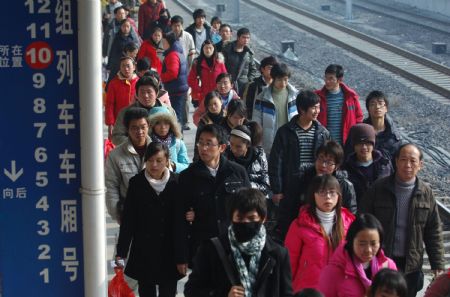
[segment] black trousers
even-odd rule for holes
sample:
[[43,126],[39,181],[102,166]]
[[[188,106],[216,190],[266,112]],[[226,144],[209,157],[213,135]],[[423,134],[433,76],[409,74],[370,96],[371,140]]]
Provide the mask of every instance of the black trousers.
[[[423,273],[420,269],[419,271],[415,271],[407,274],[403,274],[406,280],[408,288],[408,297],[416,297],[417,293],[418,292],[423,288],[424,282],[424,275]],[[393,259],[397,266],[398,270],[404,273],[405,269],[406,259],[405,257],[393,257]]]
[[[154,281],[138,281],[138,288],[139,296],[142,297],[157,297],[155,296],[164,297],[175,297],[177,292],[177,281],[175,280],[167,280],[167,281],[155,283]],[[157,284],[158,286],[158,293],[157,295],[156,288]]]

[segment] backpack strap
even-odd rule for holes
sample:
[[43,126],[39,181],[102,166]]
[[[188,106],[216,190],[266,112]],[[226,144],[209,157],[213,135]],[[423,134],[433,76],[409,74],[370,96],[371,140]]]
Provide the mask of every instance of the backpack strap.
[[232,286],[238,285],[240,283],[238,282],[237,282],[233,273],[232,267],[231,263],[229,259],[226,255],[223,246],[218,237],[213,237],[215,238],[211,238],[212,243],[213,243],[218,254],[221,260],[223,267]]

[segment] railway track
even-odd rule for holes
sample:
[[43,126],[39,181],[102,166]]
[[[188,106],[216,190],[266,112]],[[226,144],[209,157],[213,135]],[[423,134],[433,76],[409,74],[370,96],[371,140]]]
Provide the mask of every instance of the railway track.
[[309,12],[280,1],[258,0],[243,0],[244,2],[257,7],[299,28],[324,39],[398,75],[405,78],[426,90],[428,95],[434,99],[445,104],[450,104],[450,68],[441,65],[430,60],[395,46],[349,28]]
[[[414,25],[422,27],[445,35],[450,36],[450,21],[447,21],[434,18],[430,16],[422,15],[404,10],[394,6],[385,4],[381,2],[371,1],[365,0],[353,1],[353,6],[359,9],[398,20]],[[345,4],[345,0],[334,0],[337,2]]]

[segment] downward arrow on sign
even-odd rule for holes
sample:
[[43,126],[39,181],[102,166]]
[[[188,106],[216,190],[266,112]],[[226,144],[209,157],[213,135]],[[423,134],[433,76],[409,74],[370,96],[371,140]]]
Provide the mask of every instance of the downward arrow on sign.
[[16,162],[17,161],[13,160],[11,162],[11,171],[8,171],[5,167],[4,172],[4,174],[11,179],[12,182],[15,182],[23,173],[23,168],[21,168],[17,173],[16,170]]

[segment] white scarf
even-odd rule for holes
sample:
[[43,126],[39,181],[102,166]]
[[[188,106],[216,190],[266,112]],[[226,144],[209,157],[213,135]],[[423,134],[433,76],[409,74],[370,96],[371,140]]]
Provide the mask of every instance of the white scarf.
[[170,172],[168,168],[165,168],[161,179],[155,179],[150,176],[146,170],[145,172],[145,176],[150,185],[155,191],[158,196],[165,188],[170,176]]
[[317,216],[319,219],[321,224],[325,231],[328,236],[330,236],[335,220],[336,211],[334,210],[330,212],[323,212],[317,208],[316,207],[316,212]]

